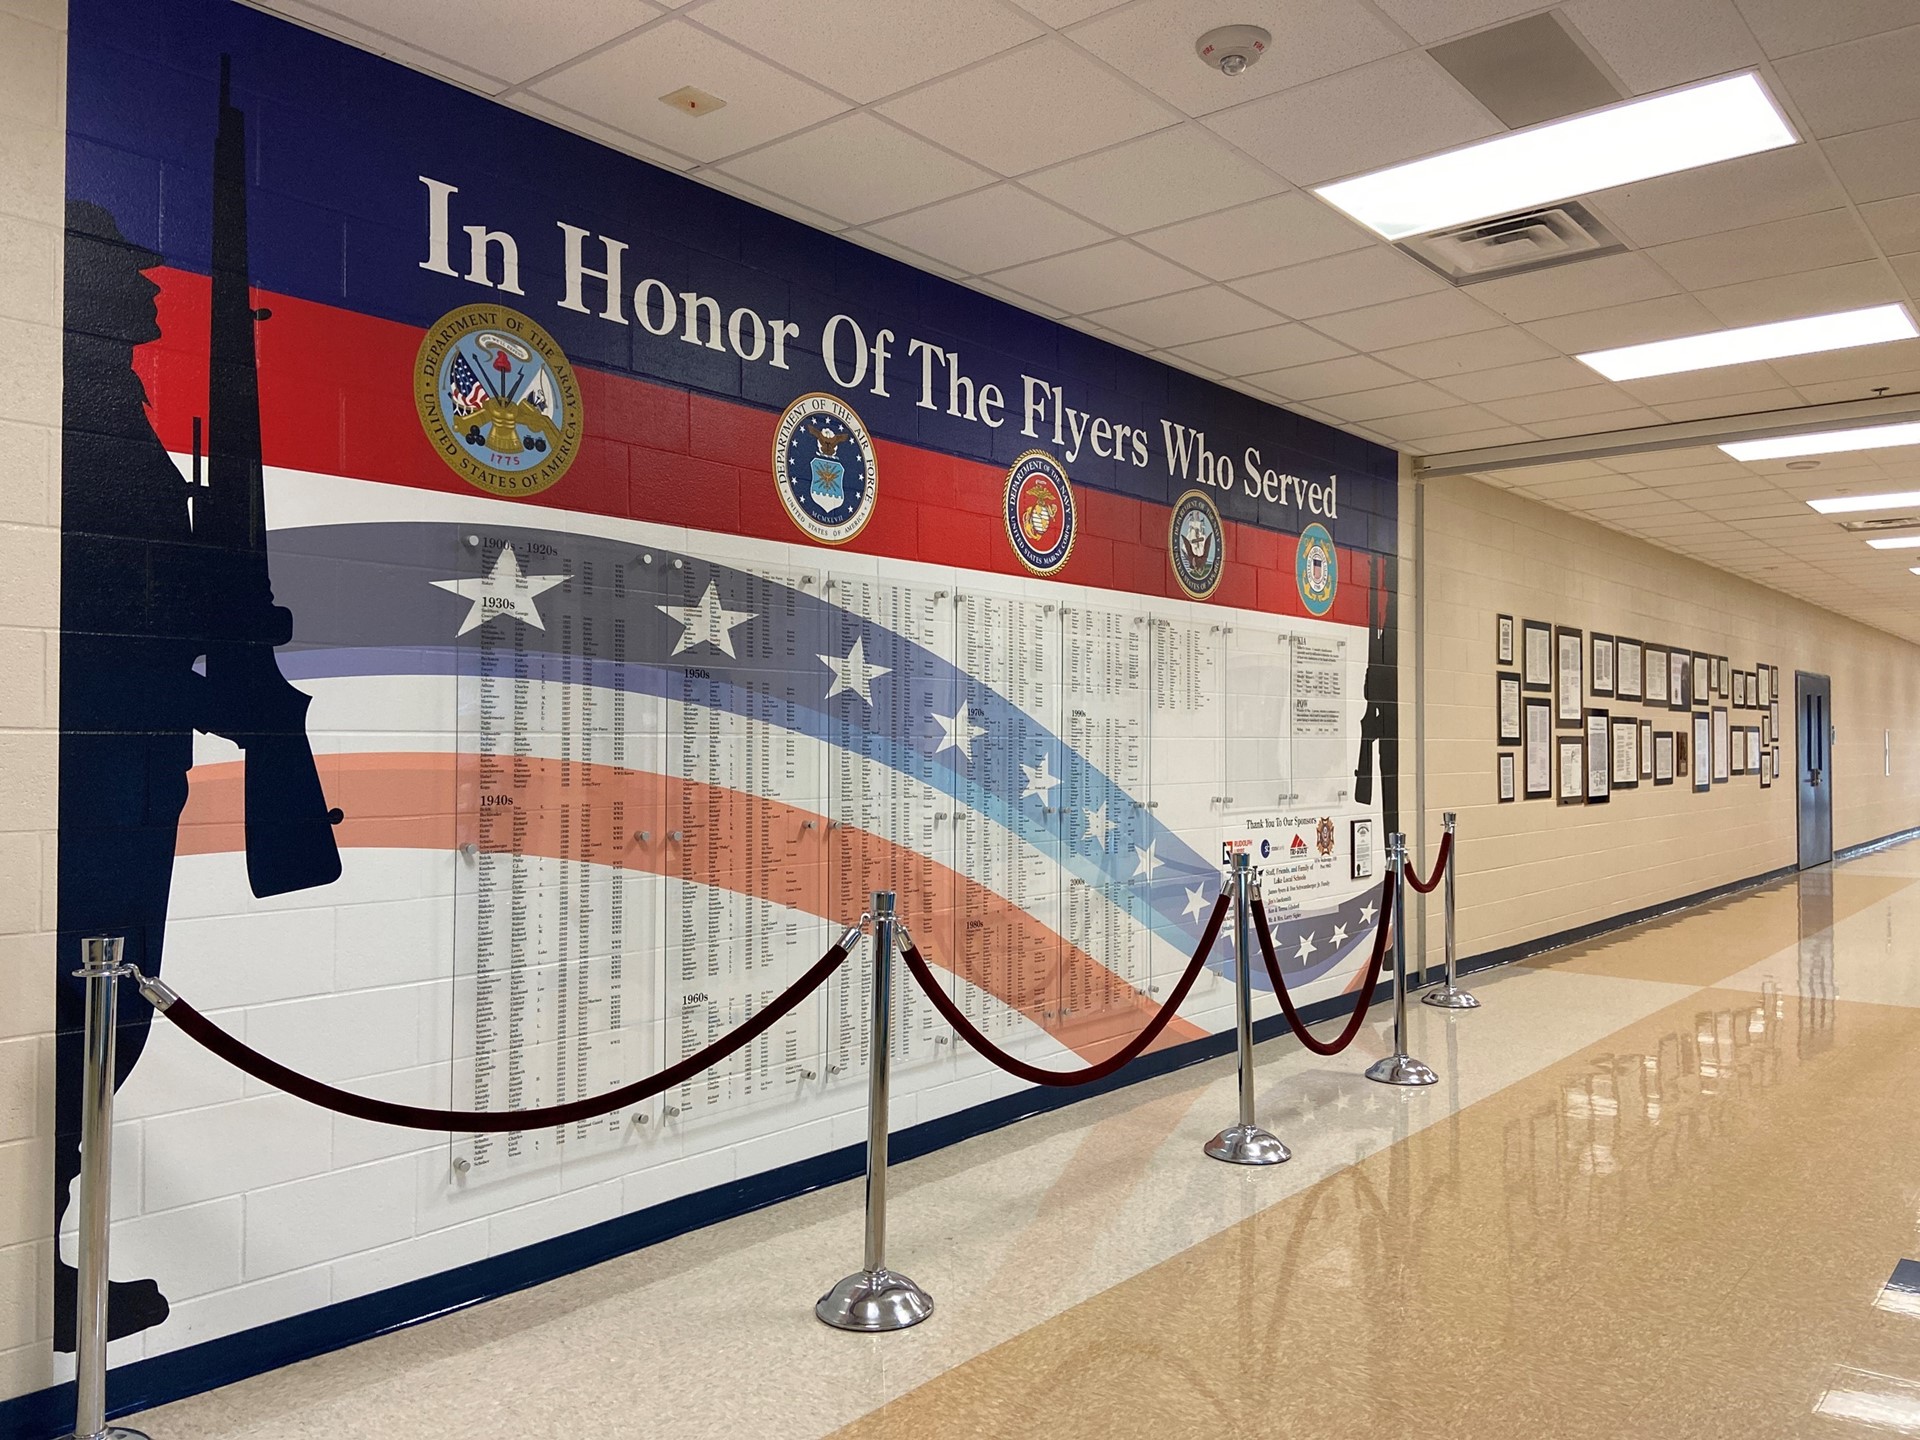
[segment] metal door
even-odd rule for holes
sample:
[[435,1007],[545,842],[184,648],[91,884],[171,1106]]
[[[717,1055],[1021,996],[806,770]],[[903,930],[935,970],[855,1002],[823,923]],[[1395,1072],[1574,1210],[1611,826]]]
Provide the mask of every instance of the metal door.
[[1832,861],[1832,796],[1831,749],[1833,726],[1830,705],[1830,678],[1825,676],[1796,671],[1798,863],[1802,870]]

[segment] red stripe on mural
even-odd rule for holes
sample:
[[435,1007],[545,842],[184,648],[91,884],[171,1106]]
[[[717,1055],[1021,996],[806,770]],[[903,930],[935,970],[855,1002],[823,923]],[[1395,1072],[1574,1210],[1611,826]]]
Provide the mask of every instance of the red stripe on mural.
[[[828,828],[823,815],[774,800],[649,772],[536,757],[503,757],[487,792],[567,797],[570,806],[481,808],[471,803],[482,759],[465,753],[362,753],[316,757],[328,801],[345,812],[337,833],[342,848],[446,850],[471,840],[483,849],[643,871],[761,899],[844,926],[864,909],[869,886],[892,886],[931,959],[1020,1012],[1088,1062],[1098,1062],[1129,1040],[1156,1008],[1147,996],[1004,897],[947,867],[855,827]],[[194,766],[175,854],[233,853],[244,849],[244,761]],[[1006,965],[998,973],[974,973],[955,946],[934,938],[972,920],[1009,939],[1011,956],[1039,957],[1038,965]],[[1206,1031],[1176,1017],[1154,1048],[1201,1037]]]
[[[774,413],[582,365],[577,369],[586,429],[577,457],[560,484],[521,503],[809,545],[780,506],[771,471]],[[422,330],[353,311],[260,291],[256,302],[273,312],[258,330],[264,459],[275,466],[456,494],[476,493],[432,449],[415,412],[412,372]],[[998,467],[886,440],[876,440],[881,492],[872,522],[844,549],[984,572],[1025,575],[1003,527],[1004,471]],[[1057,581],[1154,596],[1178,597],[1168,554],[1168,507],[1081,485],[1075,489],[1082,530]],[[137,351],[136,366],[147,384],[156,431],[170,451],[191,450],[193,417],[206,413],[209,279],[194,272],[157,268],[162,339]],[[1228,565],[1212,601],[1276,614],[1305,616],[1295,580],[1295,537],[1249,525],[1227,524]],[[1341,548],[1342,581],[1329,619],[1363,627],[1367,622],[1363,555]]]

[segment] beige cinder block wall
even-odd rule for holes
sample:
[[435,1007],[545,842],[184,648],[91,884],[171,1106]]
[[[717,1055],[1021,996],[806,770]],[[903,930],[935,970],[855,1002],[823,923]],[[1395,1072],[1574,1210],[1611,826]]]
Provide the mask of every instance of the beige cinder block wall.
[[51,1214],[54,859],[59,585],[58,450],[61,403],[61,268],[63,228],[66,5],[63,0],[0,0],[0,346],[8,356],[6,385],[0,387],[0,455],[7,457],[0,489],[0,1162],[0,1397],[52,1384]]
[[[1473,479],[1445,478],[1425,482],[1426,778],[1428,854],[1439,839],[1440,811],[1456,810],[1461,833],[1458,908],[1460,954],[1470,957],[1607,919],[1796,863],[1793,676],[1797,669],[1830,675],[1837,740],[1833,748],[1833,837],[1836,850],[1920,825],[1920,647],[1692,560]],[[1502,614],[1727,656],[1734,668],[1777,665],[1781,680],[1781,756],[1788,776],[1763,791],[1756,776],[1738,777],[1698,795],[1685,782],[1620,792],[1605,806],[1562,808],[1549,799],[1496,803],[1496,616]],[[1413,769],[1413,482],[1402,481],[1404,573],[1408,585],[1401,623],[1403,722],[1410,746],[1403,770]],[[1657,729],[1682,729],[1680,712],[1589,696],[1585,704],[1648,717]],[[1438,897],[1429,905],[1428,954],[1440,955]],[[1407,828],[1415,828],[1413,775],[1406,777]],[[1759,723],[1756,711],[1731,711],[1732,723]],[[1890,775],[1883,773],[1883,742],[1891,734]]]

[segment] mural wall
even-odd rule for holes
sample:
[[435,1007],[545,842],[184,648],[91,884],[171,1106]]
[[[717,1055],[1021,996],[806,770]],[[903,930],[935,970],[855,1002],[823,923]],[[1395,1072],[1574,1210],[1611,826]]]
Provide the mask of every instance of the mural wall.
[[[1138,1029],[1192,949],[1231,848],[1256,854],[1285,959],[1309,1000],[1345,990],[1371,940],[1384,834],[1395,823],[1390,627],[1396,460],[1389,452],[1003,305],[255,12],[209,0],[78,0],[71,13],[60,875],[61,974],[86,933],[126,932],[131,956],[265,1052],[331,1082],[413,1103],[510,1110],[568,1100],[654,1072],[733,1028],[803,972],[883,887],[979,1026],[1039,1064],[1098,1059]],[[338,1119],[240,1080],[126,998],[113,1323],[119,1361],[156,1355],[433,1275],[853,1144],[863,1133],[866,978],[857,965],[727,1063],[644,1106],[561,1130],[439,1138]],[[902,986],[894,1125],[958,1114],[1020,1087],[970,1053]],[[66,1208],[77,1128],[77,992],[62,993],[57,1205]],[[1163,1043],[1189,1042],[1231,1025],[1227,942]],[[58,1264],[59,1348],[71,1346],[71,1222]]]

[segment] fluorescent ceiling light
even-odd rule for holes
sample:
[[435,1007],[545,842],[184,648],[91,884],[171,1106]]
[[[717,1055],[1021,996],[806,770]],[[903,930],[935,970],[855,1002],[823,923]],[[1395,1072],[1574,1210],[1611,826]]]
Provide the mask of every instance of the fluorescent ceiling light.
[[1460,149],[1317,188],[1314,193],[1390,240],[1514,211],[1797,143],[1797,137],[1754,74],[1747,73],[1629,102],[1480,142]]
[[1911,491],[1816,499],[1807,502],[1810,508],[1823,515],[1864,512],[1878,510],[1920,507],[1920,491]]
[[[1920,444],[1920,421],[1724,444],[1718,447],[1737,461],[1753,461]],[[1809,502],[1823,514],[1920,503],[1920,494],[1912,493],[1889,497],[1849,497],[1835,500]],[[1874,503],[1884,499],[1884,505]]]
[[1872,548],[1884,550],[1920,548],[1920,536],[1895,537],[1870,539],[1866,543]]
[[1903,305],[1892,304],[1706,333],[1583,354],[1575,356],[1610,380],[1623,381],[1915,338],[1918,332]]

